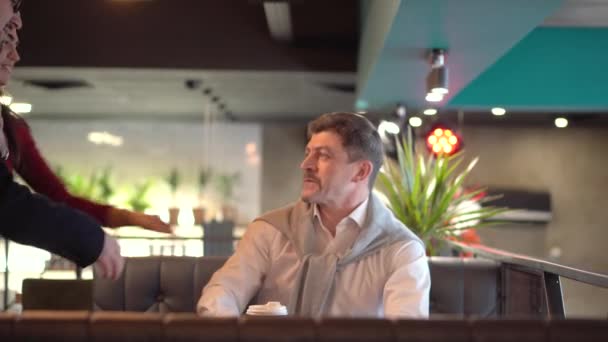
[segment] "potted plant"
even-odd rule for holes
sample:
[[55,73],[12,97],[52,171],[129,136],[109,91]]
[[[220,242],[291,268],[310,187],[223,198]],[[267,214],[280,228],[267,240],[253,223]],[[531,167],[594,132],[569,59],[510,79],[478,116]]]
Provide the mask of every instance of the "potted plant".
[[467,192],[463,191],[464,181],[479,159],[475,158],[463,169],[459,168],[464,158],[464,154],[460,152],[451,156],[441,154],[436,156],[432,154],[426,156],[422,153],[414,153],[412,149],[413,145],[411,135],[396,142],[397,156],[397,163],[387,158],[383,168],[378,176],[377,189],[386,196],[389,208],[394,212],[395,216],[425,242],[429,255],[435,255],[438,247],[443,239],[456,237],[462,232],[471,228],[480,228],[497,222],[490,223],[485,220],[508,210],[491,206],[482,208],[481,204],[497,198],[483,196],[486,190],[482,188]]
[[194,220],[195,225],[200,225],[205,221],[206,211],[203,205],[204,197],[204,192],[206,187],[211,179],[213,172],[210,167],[202,167],[199,169],[198,180],[198,199],[199,203],[198,207],[193,208],[193,212]]
[[169,208],[169,224],[173,225],[177,225],[179,213],[179,209],[176,205],[177,201],[177,190],[179,186],[180,182],[180,174],[177,168],[173,167],[170,171],[166,179],[168,185],[169,185],[172,196],[172,207]]
[[135,184],[133,190],[128,198],[127,203],[133,211],[139,212],[143,212],[151,206],[147,198],[147,193],[153,183],[149,180],[143,182]]
[[113,195],[115,191],[114,187],[111,183],[111,173],[112,169],[108,166],[102,171],[101,175],[97,177],[98,197],[99,201],[102,203],[108,204],[110,199]]
[[55,169],[55,173],[65,186],[68,191],[73,195],[91,200],[98,200],[97,196],[98,178],[97,172],[93,172],[90,177],[86,177],[81,174],[73,172],[66,172],[60,165]]
[[216,187],[222,201],[222,206],[221,208],[223,220],[232,221],[236,221],[237,215],[237,209],[233,206],[232,202],[234,198],[234,188],[237,183],[240,182],[240,172],[235,172],[233,173],[224,173],[217,176],[216,181]]

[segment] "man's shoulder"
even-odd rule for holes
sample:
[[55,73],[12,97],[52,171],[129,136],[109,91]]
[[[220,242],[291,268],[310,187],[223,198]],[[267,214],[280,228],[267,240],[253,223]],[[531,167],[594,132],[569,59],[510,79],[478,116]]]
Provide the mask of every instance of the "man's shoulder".
[[267,212],[256,218],[253,222],[259,221],[263,221],[280,230],[285,230],[292,226],[292,222],[299,219],[302,215],[307,215],[309,210],[309,205],[301,201],[297,201],[276,209]]
[[271,220],[279,216],[288,215],[293,209],[297,204],[299,202],[293,202],[284,206],[270,210],[262,214],[253,221],[260,221],[258,220],[265,221]]
[[385,251],[386,255],[391,257],[394,260],[401,260],[402,262],[415,260],[422,257],[426,256],[426,251],[423,242],[417,239],[404,239],[402,240],[398,240],[385,246]]

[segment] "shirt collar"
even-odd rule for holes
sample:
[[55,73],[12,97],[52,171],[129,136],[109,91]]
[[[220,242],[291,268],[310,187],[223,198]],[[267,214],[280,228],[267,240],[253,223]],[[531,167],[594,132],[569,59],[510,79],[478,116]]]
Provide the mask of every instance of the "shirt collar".
[[[369,200],[369,196],[360,204],[346,217],[340,222],[342,222],[346,219],[350,219],[356,223],[359,228],[362,228],[363,224],[364,224],[367,217],[367,209]],[[319,210],[317,204],[314,204],[313,209],[313,217],[316,218],[322,223]]]

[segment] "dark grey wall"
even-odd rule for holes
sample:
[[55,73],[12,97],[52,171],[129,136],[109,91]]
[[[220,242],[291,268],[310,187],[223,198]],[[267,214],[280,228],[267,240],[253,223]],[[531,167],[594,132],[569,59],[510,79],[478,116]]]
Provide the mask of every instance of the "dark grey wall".
[[[603,149],[608,143],[608,128],[576,128],[558,129],[553,127],[533,128],[476,127],[464,127],[463,134],[467,156],[480,156],[480,162],[471,174],[471,181],[483,185],[546,191],[551,194],[553,210],[553,220],[546,225],[499,227],[480,231],[484,243],[508,250],[550,259],[556,262],[597,272],[608,274],[608,259],[605,246],[608,242],[608,157]],[[563,286],[567,312],[573,315],[591,315],[604,317],[608,316],[608,289],[601,289],[566,281]]]
[[262,170],[262,185],[261,208],[263,212],[283,206],[298,199],[302,176],[299,167],[300,161],[301,163],[306,143],[306,124],[302,123],[298,124],[282,123],[268,123],[263,125],[262,132],[263,155]]

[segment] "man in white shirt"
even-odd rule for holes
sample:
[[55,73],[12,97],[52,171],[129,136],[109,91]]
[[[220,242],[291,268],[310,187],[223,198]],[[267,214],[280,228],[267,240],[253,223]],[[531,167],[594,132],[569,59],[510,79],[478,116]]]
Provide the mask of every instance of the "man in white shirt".
[[198,314],[205,316],[239,316],[250,302],[261,303],[277,301],[287,305],[289,314],[312,317],[329,316],[364,317],[402,317],[419,318],[428,317],[430,278],[424,244],[391,213],[371,191],[375,179],[383,160],[382,142],[373,124],[361,115],[350,113],[327,113],[311,122],[308,127],[308,142],[302,163],[303,179],[300,202],[267,213],[252,222],[236,250],[223,267],[215,273],[204,289],[197,306]]

